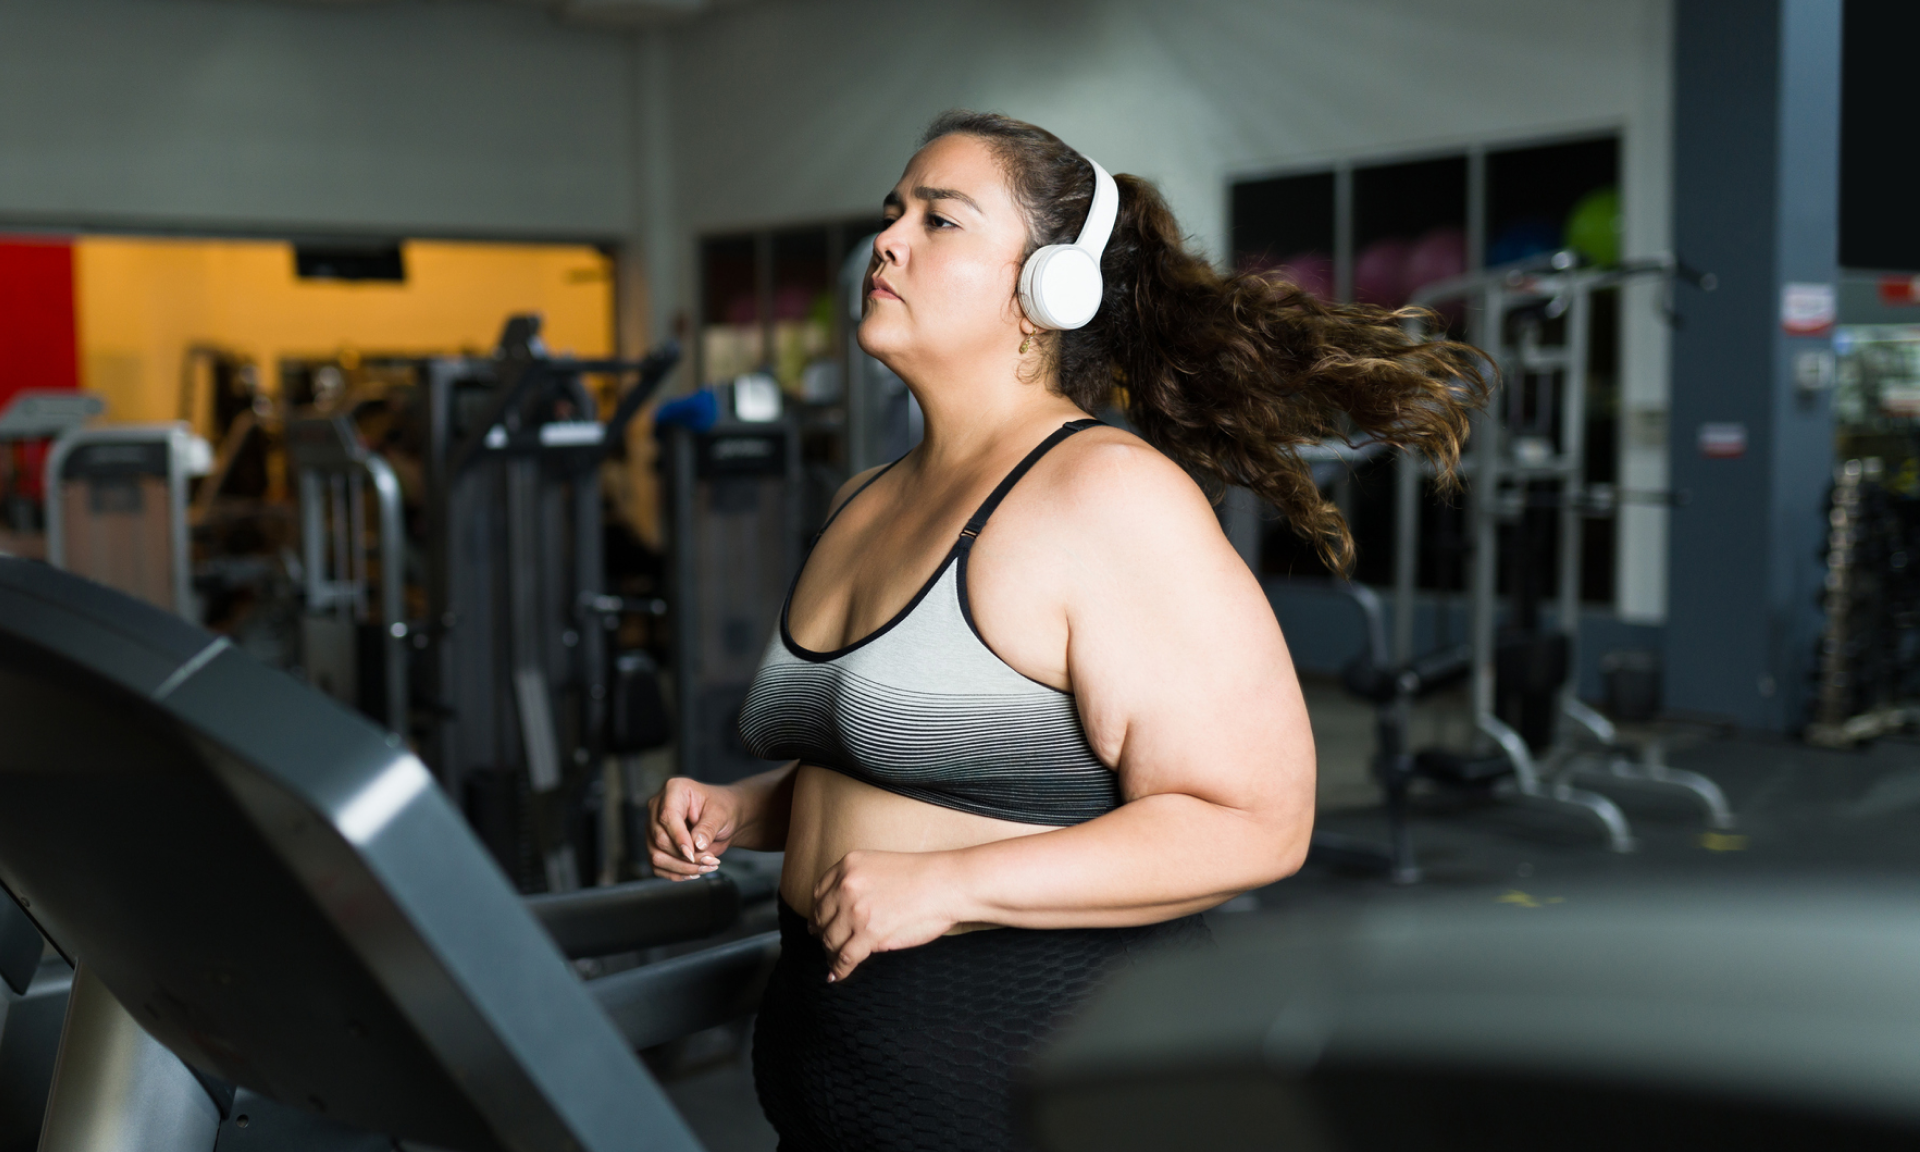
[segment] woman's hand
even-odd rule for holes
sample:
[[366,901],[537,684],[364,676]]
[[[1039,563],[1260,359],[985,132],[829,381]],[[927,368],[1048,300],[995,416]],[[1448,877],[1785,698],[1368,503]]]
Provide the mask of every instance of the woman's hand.
[[955,910],[960,889],[952,857],[946,853],[852,851],[821,876],[814,893],[813,929],[832,958],[828,981],[842,980],[872,953],[902,949],[929,943],[961,922]]
[[731,787],[701,783],[684,777],[673,777],[648,801],[650,862],[656,874],[670,880],[685,880],[714,871],[740,825],[740,797]]

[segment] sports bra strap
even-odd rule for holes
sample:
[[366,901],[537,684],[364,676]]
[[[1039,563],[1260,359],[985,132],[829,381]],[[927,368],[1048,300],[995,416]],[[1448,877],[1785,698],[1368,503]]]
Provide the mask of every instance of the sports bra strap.
[[957,546],[967,546],[984,528],[989,518],[1010,491],[1039,460],[1059,443],[1074,434],[1103,423],[1097,419],[1083,418],[1067,422],[1031,451],[996,487],[962,529]]

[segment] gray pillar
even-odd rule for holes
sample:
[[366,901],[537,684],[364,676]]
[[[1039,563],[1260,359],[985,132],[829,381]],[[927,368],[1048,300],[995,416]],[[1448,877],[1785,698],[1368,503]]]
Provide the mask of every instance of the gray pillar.
[[1229,486],[1217,511],[1225,534],[1236,552],[1257,575],[1261,569],[1259,556],[1263,526],[1261,513],[1262,505],[1260,498],[1248,489]]
[[1717,276],[1716,292],[1677,291],[1681,323],[1672,339],[1671,485],[1691,498],[1670,517],[1670,596],[1666,643],[1666,702],[1670,708],[1723,715],[1753,728],[1787,732],[1804,724],[1819,626],[1824,504],[1833,462],[1833,428],[1826,395],[1795,389],[1795,360],[1830,352],[1830,337],[1790,335],[1782,317],[1787,286],[1836,284],[1841,0],[1676,0],[1674,119],[1674,244],[1682,259]]

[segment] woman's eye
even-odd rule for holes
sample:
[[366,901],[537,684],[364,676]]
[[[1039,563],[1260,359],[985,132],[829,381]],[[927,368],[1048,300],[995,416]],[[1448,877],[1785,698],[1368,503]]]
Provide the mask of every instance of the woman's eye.
[[926,215],[928,226],[935,229],[953,226],[952,222],[936,214],[930,213]]

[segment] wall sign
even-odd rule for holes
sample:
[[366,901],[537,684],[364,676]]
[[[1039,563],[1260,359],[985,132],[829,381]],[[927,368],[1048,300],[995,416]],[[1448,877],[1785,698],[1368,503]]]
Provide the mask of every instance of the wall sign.
[[1747,429],[1745,423],[1704,423],[1698,427],[1698,445],[1701,456],[1712,459],[1736,459],[1744,456],[1747,445]]
[[1830,334],[1837,316],[1837,299],[1835,287],[1832,283],[1788,283],[1783,286],[1781,310],[1781,323],[1786,334],[1794,336],[1824,336]]
[[1837,367],[1835,352],[1830,349],[1816,347],[1795,352],[1792,361],[1792,374],[1795,387],[1803,393],[1812,393],[1833,388],[1836,379]]
[[1878,293],[1881,304],[1889,306],[1900,306],[1920,304],[1920,276],[1900,275],[1882,275],[1878,282]]

